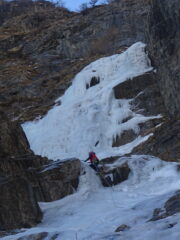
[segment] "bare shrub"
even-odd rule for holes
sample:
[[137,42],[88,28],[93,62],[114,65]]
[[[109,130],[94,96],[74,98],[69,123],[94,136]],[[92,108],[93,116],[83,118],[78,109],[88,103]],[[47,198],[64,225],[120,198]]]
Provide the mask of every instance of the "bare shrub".
[[84,15],[88,14],[89,10],[88,4],[86,3],[82,3],[79,7],[79,12],[83,14]]
[[95,6],[98,1],[99,0],[90,0],[89,5],[93,8]]

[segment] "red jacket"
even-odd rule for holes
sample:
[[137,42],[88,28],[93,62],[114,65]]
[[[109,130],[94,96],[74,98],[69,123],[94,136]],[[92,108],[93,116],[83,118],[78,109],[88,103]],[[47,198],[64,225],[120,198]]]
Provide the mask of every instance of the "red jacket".
[[99,161],[99,160],[94,152],[93,152],[89,154],[89,158],[85,161],[90,160],[91,163],[98,163]]

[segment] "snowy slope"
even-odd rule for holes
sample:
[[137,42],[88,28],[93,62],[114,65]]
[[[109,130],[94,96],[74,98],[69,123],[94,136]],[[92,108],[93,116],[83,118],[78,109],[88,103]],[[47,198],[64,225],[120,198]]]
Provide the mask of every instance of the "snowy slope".
[[[44,213],[44,217],[42,223],[35,227],[17,235],[1,238],[4,240],[15,240],[19,237],[40,232],[48,232],[49,234],[46,240],[51,240],[51,237],[56,234],[56,240],[135,240],[180,240],[180,214],[156,221],[148,221],[152,216],[154,208],[163,207],[164,203],[180,186],[180,174],[177,170],[177,163],[170,163],[164,162],[156,158],[145,156],[133,156],[130,158],[126,159],[132,171],[128,180],[112,188],[103,188],[100,183],[98,178],[91,169],[85,165],[87,174],[81,176],[79,189],[76,193],[65,198],[51,203],[41,203],[40,205]],[[122,224],[127,224],[131,229],[119,233],[115,233],[116,228]],[[125,159],[118,160],[123,163]],[[175,224],[173,228],[169,224]]]
[[[95,151],[100,158],[111,155],[122,155],[131,151],[133,147],[137,146],[141,142],[147,140],[148,136],[142,138],[140,137],[128,145],[117,148],[112,148],[112,143],[113,139],[116,135],[120,135],[123,130],[132,129],[138,132],[138,124],[159,116],[145,117],[139,114],[132,112],[130,108],[129,99],[118,100],[114,98],[113,87],[126,80],[146,72],[152,70],[147,54],[144,52],[145,44],[138,42],[132,46],[124,53],[102,58],[92,63],[83,69],[80,73],[75,76],[71,86],[59,100],[62,104],[53,108],[43,119],[32,122],[24,123],[23,128],[30,143],[31,148],[35,153],[56,160],[71,157],[76,157],[82,159],[86,158],[89,151]],[[87,88],[90,84],[92,77],[100,78],[100,83],[92,87]],[[132,119],[122,124],[123,119],[131,116]]]

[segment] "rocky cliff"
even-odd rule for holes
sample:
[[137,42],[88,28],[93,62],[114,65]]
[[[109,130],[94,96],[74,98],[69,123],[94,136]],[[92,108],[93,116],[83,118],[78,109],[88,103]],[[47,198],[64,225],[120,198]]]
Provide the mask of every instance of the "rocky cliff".
[[149,51],[153,61],[154,66],[158,70],[156,75],[158,84],[163,98],[166,106],[171,117],[178,118],[180,117],[180,80],[180,69],[179,65],[180,59],[180,24],[180,7],[179,2],[175,0],[171,1],[167,0],[163,2],[159,0],[156,1],[152,0],[151,3],[151,8],[149,13],[148,26],[148,45]]
[[[0,110],[7,113],[8,119],[4,114],[0,113],[0,188],[2,193],[0,199],[1,212],[0,225],[5,229],[32,226],[41,220],[42,214],[36,201],[49,201],[56,200],[71,193],[77,188],[80,169],[80,162],[76,159],[72,159],[65,163],[58,162],[54,165],[50,160],[34,155],[19,124],[27,120],[31,120],[37,117],[42,117],[54,104],[54,100],[64,93],[65,89],[70,85],[74,75],[86,65],[99,57],[121,52],[130,45],[138,41],[143,41],[147,43],[147,48],[157,73],[139,77],[150,83],[143,85],[140,78],[131,80],[114,89],[117,98],[133,98],[132,107],[135,111],[141,111],[146,115],[157,114],[161,113],[164,117],[163,124],[156,128],[155,127],[159,122],[151,122],[140,128],[140,134],[144,134],[148,131],[153,132],[154,136],[137,148],[133,152],[156,155],[167,161],[180,161],[180,138],[179,134],[180,126],[179,122],[180,110],[180,89],[179,48],[180,14],[178,0],[164,1],[156,0],[123,0],[117,3],[95,7],[91,9],[85,14],[71,12],[62,8],[57,8],[52,4],[44,1],[34,2],[29,1],[25,2],[18,1],[4,2],[0,6]],[[114,146],[122,145],[138,136],[132,132],[125,132],[120,139],[115,139]],[[12,205],[11,199],[16,199]]]
[[148,16],[146,40],[148,44],[148,49],[154,66],[156,70],[156,78],[167,113],[165,116],[169,119],[156,130],[154,136],[146,143],[137,148],[137,152],[155,155],[167,161],[180,161],[180,125],[179,121],[180,113],[180,70],[179,66],[180,58],[179,48],[180,32],[180,9],[179,2],[175,0],[171,1],[156,1],[152,0]]
[[53,162],[45,158],[34,155],[32,151],[29,149],[29,145],[25,135],[21,127],[16,123],[11,121],[2,113],[0,113],[0,156],[0,189],[1,193],[0,200],[1,211],[0,222],[1,230],[25,227],[31,227],[39,222],[42,217],[42,213],[38,205],[38,201],[51,201],[59,199],[74,192],[78,185],[78,179],[80,172],[80,162],[76,159],[72,159],[64,163]]

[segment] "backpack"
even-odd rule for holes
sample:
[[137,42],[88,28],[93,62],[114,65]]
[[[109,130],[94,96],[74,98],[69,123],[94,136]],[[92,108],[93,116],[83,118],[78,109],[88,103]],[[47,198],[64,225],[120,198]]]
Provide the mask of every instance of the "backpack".
[[99,164],[99,160],[95,154],[94,153],[92,161],[93,163],[98,165]]
[[96,157],[95,161],[94,159],[95,164],[97,164],[98,165],[99,163],[99,159]]

